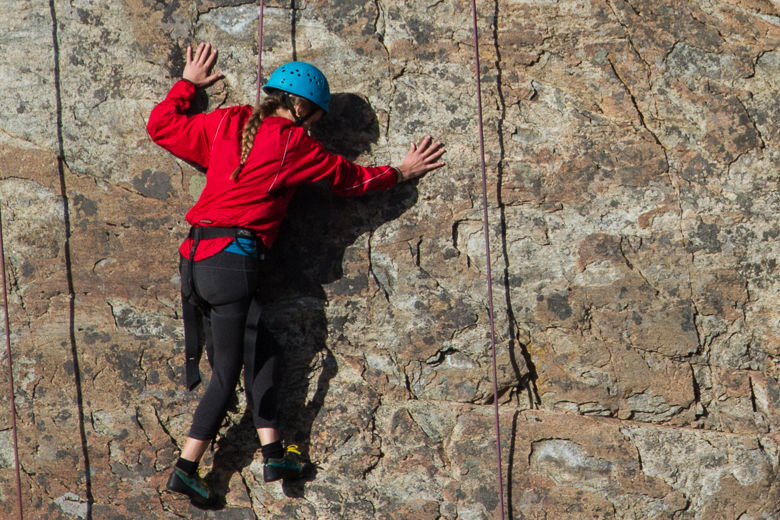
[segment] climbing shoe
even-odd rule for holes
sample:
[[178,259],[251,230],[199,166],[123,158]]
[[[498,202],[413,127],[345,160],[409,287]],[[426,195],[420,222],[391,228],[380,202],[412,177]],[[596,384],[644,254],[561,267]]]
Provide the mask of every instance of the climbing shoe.
[[197,474],[191,475],[180,469],[175,466],[167,484],[167,489],[188,496],[193,504],[205,507],[214,507],[219,505],[219,499],[210,489],[202,477]]
[[265,462],[263,472],[264,482],[270,482],[282,479],[299,479],[305,476],[309,472],[312,467],[311,463],[303,460],[297,445],[292,444],[287,446],[283,456],[279,458],[268,458]]

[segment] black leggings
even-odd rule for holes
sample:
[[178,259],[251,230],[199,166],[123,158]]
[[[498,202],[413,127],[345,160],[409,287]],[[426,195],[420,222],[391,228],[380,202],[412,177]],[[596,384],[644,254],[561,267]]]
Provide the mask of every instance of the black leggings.
[[244,337],[249,308],[259,283],[259,261],[251,257],[223,251],[211,257],[191,264],[183,258],[180,266],[183,299],[187,297],[190,264],[194,266],[192,276],[195,291],[208,305],[203,321],[206,343],[206,351],[212,372],[208,386],[195,411],[189,436],[199,440],[213,440],[226,414],[243,366],[248,407],[251,411],[256,428],[267,427],[277,427],[276,400],[274,381],[277,362],[277,347],[270,335],[261,327],[257,343],[252,350],[245,350]]

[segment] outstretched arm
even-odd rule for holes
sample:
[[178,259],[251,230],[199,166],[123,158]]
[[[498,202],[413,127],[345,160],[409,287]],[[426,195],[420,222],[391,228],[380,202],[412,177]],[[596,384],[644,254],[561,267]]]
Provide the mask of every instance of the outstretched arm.
[[193,83],[196,87],[203,88],[207,87],[223,77],[221,73],[211,73],[211,69],[217,57],[217,50],[213,48],[210,43],[200,43],[197,48],[193,58],[193,50],[191,46],[188,46],[187,51],[186,62],[182,76],[182,78]]
[[440,161],[445,151],[443,144],[438,141],[434,142],[430,136],[426,136],[417,143],[411,143],[408,151],[400,166],[396,168],[398,175],[398,182],[401,182],[419,177],[430,171],[437,169],[445,165],[445,163]]
[[191,116],[189,111],[198,88],[209,86],[222,77],[222,74],[211,74],[210,71],[216,59],[217,54],[210,44],[200,43],[193,58],[193,49],[188,47],[185,67],[182,76],[183,80],[174,84],[165,99],[152,109],[146,129],[153,141],[180,158],[197,164],[203,167],[209,166],[212,143],[208,136],[213,136],[224,115],[224,109],[218,109],[208,114],[200,113]]

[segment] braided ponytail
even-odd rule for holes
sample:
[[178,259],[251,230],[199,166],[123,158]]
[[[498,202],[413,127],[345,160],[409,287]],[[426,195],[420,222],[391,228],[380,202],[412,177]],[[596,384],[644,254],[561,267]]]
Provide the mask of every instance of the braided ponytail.
[[232,181],[237,181],[239,173],[242,170],[250,152],[258,129],[264,118],[261,111],[263,105],[255,107],[250,117],[245,124],[242,135],[241,144],[241,156],[239,165],[233,172],[230,177]]
[[230,177],[232,181],[237,181],[240,173],[243,168],[246,161],[253,146],[255,137],[258,129],[265,118],[275,113],[279,108],[283,106],[282,95],[274,93],[266,98],[261,104],[254,108],[252,114],[245,124],[242,135],[241,144],[241,156],[239,165],[233,172]]
[[239,165],[230,176],[231,180],[236,181],[252,149],[257,132],[264,119],[276,113],[279,108],[287,108],[295,115],[294,105],[303,105],[307,112],[306,118],[300,119],[296,118],[296,124],[300,124],[311,115],[315,110],[314,105],[306,99],[277,90],[272,90],[259,106],[255,107],[250,117],[245,124],[242,135],[241,146],[241,156]]

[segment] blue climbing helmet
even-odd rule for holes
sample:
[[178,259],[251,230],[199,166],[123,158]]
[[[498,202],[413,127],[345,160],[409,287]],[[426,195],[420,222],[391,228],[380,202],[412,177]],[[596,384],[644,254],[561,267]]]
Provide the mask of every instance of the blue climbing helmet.
[[330,98],[330,91],[328,82],[325,76],[317,67],[305,62],[296,61],[287,63],[277,68],[262,89],[268,94],[270,89],[275,89],[299,96],[312,102],[328,113]]

